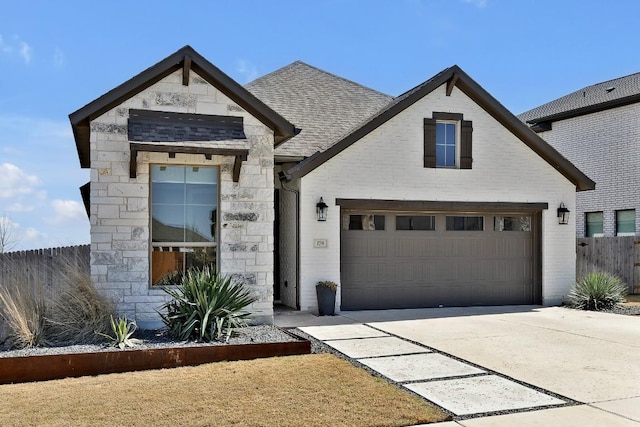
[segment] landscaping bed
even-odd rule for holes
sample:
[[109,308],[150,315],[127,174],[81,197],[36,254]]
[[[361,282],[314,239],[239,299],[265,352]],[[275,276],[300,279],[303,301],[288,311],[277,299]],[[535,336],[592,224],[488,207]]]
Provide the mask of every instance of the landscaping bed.
[[196,365],[224,360],[228,361],[243,360],[276,356],[310,354],[310,342],[273,326],[254,326],[241,329],[236,337],[230,338],[229,343],[215,342],[198,342],[188,341],[176,342],[160,331],[141,331],[137,336],[141,341],[135,347],[121,350],[116,347],[96,344],[61,347],[39,347],[9,351],[0,351],[0,384],[27,382],[113,373]]

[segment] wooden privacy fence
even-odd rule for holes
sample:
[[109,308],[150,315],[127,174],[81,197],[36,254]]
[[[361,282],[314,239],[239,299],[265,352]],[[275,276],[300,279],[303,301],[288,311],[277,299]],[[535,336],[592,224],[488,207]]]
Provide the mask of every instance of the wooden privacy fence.
[[626,236],[622,237],[577,238],[577,251],[576,274],[578,278],[583,276],[590,272],[599,271],[605,271],[619,276],[627,284],[629,293],[640,293],[640,236]]
[[89,274],[90,245],[81,245],[79,246],[65,247],[20,251],[0,254],[0,285],[9,286],[41,286],[53,294],[60,280],[63,280],[66,270],[69,266]]

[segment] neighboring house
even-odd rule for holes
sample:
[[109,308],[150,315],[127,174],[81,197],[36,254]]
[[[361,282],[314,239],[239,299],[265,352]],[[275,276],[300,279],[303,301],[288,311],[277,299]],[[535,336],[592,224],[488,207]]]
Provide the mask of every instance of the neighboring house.
[[[251,308],[258,322],[272,321],[274,300],[301,310],[316,310],[315,284],[321,279],[339,282],[338,309],[390,308],[517,304],[554,304],[561,301],[575,277],[575,217],[566,225],[558,224],[557,209],[561,203],[574,210],[576,191],[593,189],[595,183],[503,107],[456,65],[395,99],[297,61],[242,88],[188,46],[70,115],[82,167],[91,167],[91,182],[81,190],[91,219],[92,276],[98,287],[118,301],[118,309],[145,326],[157,326],[157,309],[167,298],[153,285],[163,274],[190,265],[215,264],[218,270],[244,280],[259,299]],[[317,212],[321,200],[328,205],[324,222]]]
[[636,235],[640,229],[640,218],[637,214],[640,210],[640,73],[627,76],[589,86],[521,114],[519,118],[525,122],[545,140],[597,182],[595,191],[578,193],[575,212],[577,237],[619,236]]

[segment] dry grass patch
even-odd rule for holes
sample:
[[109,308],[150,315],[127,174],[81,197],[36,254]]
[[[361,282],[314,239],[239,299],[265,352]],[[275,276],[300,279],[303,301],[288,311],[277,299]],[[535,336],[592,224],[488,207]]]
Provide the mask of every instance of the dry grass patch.
[[407,392],[402,391],[337,357],[329,354],[318,354],[209,364],[193,367],[116,374],[33,383],[0,386],[0,426],[23,425],[112,425],[116,424],[166,426],[184,425],[197,426],[402,426],[446,420],[447,415]]

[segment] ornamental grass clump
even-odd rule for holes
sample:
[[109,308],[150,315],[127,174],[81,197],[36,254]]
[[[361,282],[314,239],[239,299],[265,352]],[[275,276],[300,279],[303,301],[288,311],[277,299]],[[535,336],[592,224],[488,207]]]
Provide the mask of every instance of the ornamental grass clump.
[[584,277],[578,280],[568,296],[569,300],[571,306],[578,309],[598,311],[611,309],[625,301],[626,291],[626,287],[620,278],[607,272],[596,272],[588,274]]
[[182,274],[173,278],[179,279],[173,287],[163,287],[164,291],[173,299],[162,306],[163,310],[160,314],[171,335],[181,340],[220,341],[226,341],[234,334],[234,329],[245,326],[250,313],[243,309],[257,300],[239,282],[235,282],[231,277],[219,275],[209,267],[189,269]]

